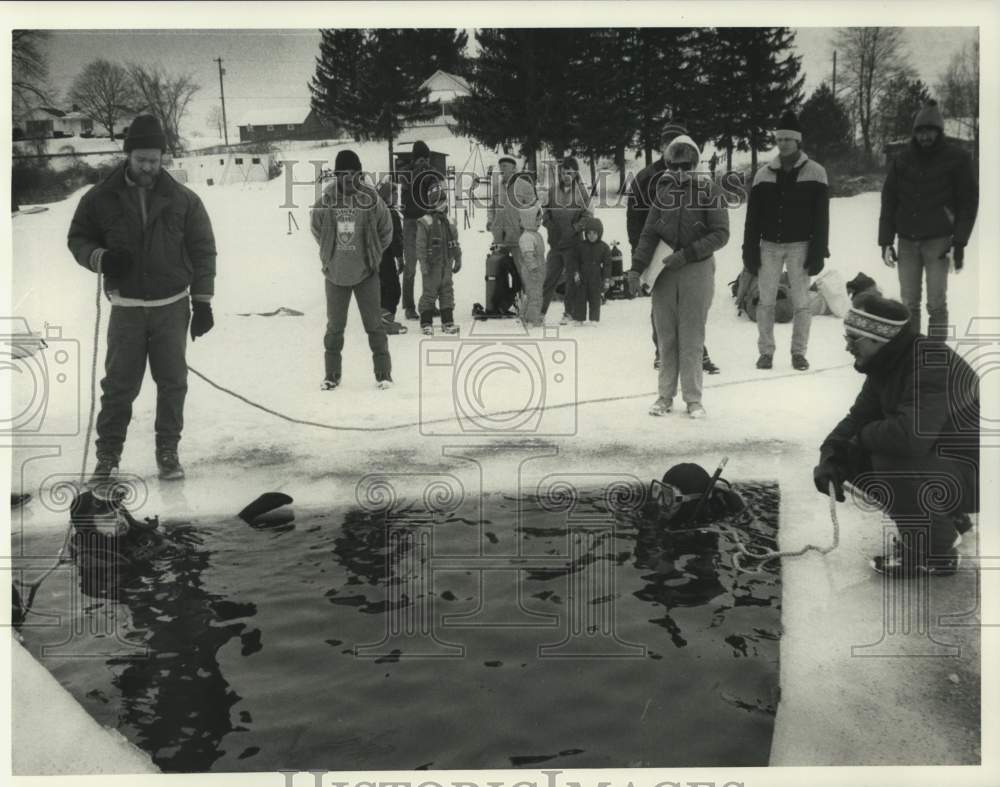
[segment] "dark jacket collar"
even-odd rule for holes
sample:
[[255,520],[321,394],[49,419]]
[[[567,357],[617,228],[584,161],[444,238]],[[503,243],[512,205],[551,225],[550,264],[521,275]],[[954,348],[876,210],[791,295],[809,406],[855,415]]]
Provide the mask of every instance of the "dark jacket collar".
[[901,363],[910,364],[914,345],[921,336],[908,327],[907,327],[882,347],[860,371],[877,381],[897,374]]
[[[127,165],[127,160],[111,171],[104,182],[107,187],[116,191],[125,192],[129,187],[125,177]],[[176,181],[162,168],[150,191],[164,197],[170,197],[175,190]]]
[[[798,157],[793,165],[792,169],[800,169],[809,159],[808,155],[800,150]],[[766,165],[771,169],[776,171],[781,169],[781,159],[780,155],[777,155]]]

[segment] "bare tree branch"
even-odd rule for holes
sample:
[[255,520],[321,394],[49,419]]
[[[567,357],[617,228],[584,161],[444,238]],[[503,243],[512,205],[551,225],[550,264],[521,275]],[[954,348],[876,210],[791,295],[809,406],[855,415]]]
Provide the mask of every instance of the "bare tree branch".
[[106,127],[114,140],[114,127],[120,118],[137,113],[143,109],[142,101],[125,68],[120,65],[100,59],[89,64],[74,81],[69,94],[70,100],[91,118]]
[[179,127],[191,98],[200,88],[189,75],[170,75],[161,68],[132,64],[128,66],[128,73],[136,89],[150,112],[158,118],[163,128],[171,154],[176,155],[180,152],[181,146]]

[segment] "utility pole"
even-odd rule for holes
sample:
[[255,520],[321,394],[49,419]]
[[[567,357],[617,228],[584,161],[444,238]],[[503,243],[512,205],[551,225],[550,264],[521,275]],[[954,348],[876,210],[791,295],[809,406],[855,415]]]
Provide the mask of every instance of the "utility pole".
[[223,121],[223,128],[225,145],[228,149],[228,128],[226,118],[223,78],[225,71],[222,65],[222,59],[220,57],[215,59],[218,65],[219,71],[220,93]]

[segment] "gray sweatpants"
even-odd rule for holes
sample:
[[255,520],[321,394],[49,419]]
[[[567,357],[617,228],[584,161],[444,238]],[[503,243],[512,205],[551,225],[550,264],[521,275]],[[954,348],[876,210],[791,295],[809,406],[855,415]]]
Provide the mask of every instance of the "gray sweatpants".
[[657,279],[652,292],[652,312],[661,363],[658,381],[659,396],[669,401],[676,396],[679,381],[685,403],[700,403],[702,398],[702,358],[707,316],[713,298],[715,263],[714,256],[703,261],[687,264],[677,270],[664,270]]

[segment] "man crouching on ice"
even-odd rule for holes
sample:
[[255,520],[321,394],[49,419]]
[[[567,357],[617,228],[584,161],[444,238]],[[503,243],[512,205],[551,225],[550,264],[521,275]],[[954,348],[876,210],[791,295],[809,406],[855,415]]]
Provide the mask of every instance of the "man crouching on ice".
[[827,494],[832,481],[838,501],[844,501],[843,482],[850,482],[881,504],[897,527],[898,538],[890,552],[871,561],[876,572],[900,579],[920,574],[943,575],[955,573],[959,560],[957,549],[962,534],[972,526],[967,514],[978,511],[979,412],[979,381],[973,369],[943,342],[922,336],[909,327],[910,312],[901,303],[872,294],[855,305],[845,317],[847,350],[855,357],[855,368],[867,376],[861,392],[846,416],[820,445],[820,462],[813,471],[817,490]]

